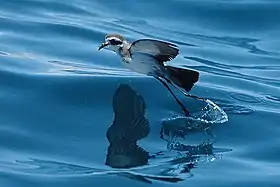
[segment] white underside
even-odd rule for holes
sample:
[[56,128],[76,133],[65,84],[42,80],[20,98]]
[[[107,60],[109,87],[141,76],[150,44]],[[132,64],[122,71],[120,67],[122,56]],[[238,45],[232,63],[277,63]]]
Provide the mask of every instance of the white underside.
[[[150,75],[154,75],[158,72],[160,72],[160,68],[158,66],[156,61],[152,58],[146,55],[138,54],[137,55],[133,55],[133,58],[128,60],[128,59],[122,61],[123,65],[127,68],[132,70],[141,74]],[[128,62],[125,61],[127,60]]]

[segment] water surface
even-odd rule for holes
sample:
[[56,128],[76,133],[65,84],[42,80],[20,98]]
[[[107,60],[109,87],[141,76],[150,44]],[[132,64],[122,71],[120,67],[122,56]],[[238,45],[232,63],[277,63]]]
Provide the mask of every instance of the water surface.
[[[0,182],[2,187],[19,186],[89,186],[93,185],[108,186],[117,184],[123,186],[173,185],[210,186],[279,186],[280,148],[280,128],[279,124],[280,110],[280,46],[280,2],[271,0],[214,1],[174,0],[162,2],[156,1],[105,1],[75,0],[65,1],[43,0],[0,0],[0,136]],[[123,67],[116,55],[108,51],[97,51],[98,45],[103,41],[106,34],[112,32],[121,34],[131,41],[142,38],[151,38],[169,41],[178,45],[181,53],[170,64],[181,67],[194,69],[200,71],[200,78],[191,93],[210,100],[217,104],[226,114],[229,119],[220,123],[201,123],[183,118],[180,108],[166,89],[153,78],[135,73]],[[186,106],[195,113],[206,105],[202,103],[180,96]],[[208,108],[211,119],[207,115],[209,121],[221,118]],[[126,142],[118,142],[125,137]]]

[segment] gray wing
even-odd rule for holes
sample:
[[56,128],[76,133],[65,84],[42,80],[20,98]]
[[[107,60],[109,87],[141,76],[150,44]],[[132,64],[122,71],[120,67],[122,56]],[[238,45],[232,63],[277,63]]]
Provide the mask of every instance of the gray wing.
[[132,43],[130,48],[130,52],[132,55],[138,53],[145,53],[153,56],[158,62],[162,64],[163,63],[171,60],[175,58],[179,53],[179,51],[178,46],[174,45],[174,44],[157,40],[149,39],[141,39]]

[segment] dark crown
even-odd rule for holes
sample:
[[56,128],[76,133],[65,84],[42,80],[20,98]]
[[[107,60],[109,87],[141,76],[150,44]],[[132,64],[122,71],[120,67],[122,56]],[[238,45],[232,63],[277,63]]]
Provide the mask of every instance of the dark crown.
[[121,36],[122,35],[116,34],[110,33],[112,34],[107,34],[105,37],[105,39],[114,38],[118,39],[122,41],[126,40]]

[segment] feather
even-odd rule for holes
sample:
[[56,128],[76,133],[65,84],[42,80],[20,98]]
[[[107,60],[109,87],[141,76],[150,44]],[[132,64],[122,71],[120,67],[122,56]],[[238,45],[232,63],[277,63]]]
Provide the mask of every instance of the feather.
[[157,40],[149,39],[141,39],[136,41],[135,41],[131,44],[130,51],[131,54],[144,53],[151,55],[161,64],[162,64],[175,58],[179,53],[179,51],[178,46],[174,45],[174,44]]
[[199,72],[190,69],[186,69],[175,67],[169,66],[165,66],[166,73],[169,79],[173,82],[178,86],[182,88],[186,91],[189,92],[197,81],[198,81],[199,77]]

